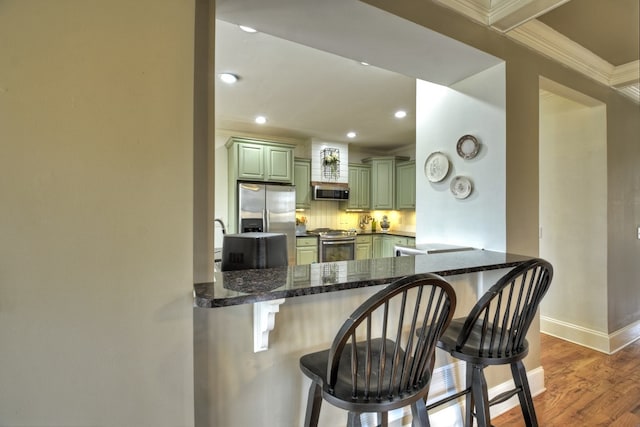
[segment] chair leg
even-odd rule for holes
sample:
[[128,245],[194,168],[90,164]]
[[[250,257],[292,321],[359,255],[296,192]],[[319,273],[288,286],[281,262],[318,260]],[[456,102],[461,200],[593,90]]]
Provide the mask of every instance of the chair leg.
[[425,399],[419,399],[411,405],[412,415],[413,418],[412,423],[412,427],[430,427],[430,424],[426,408]]
[[315,382],[312,382],[309,390],[304,425],[306,427],[317,427],[319,419],[320,410],[322,402],[321,388],[320,385]]
[[361,418],[361,414],[357,412],[348,411],[348,419],[347,426],[350,427],[362,427]]
[[518,395],[523,416],[527,427],[537,427],[538,425],[537,419],[526,372],[526,370],[522,361],[519,361],[511,364],[511,369],[515,385],[519,390]]
[[[465,399],[465,412],[464,427],[473,427],[473,422],[474,400],[472,392],[467,392]],[[473,381],[473,369],[471,364],[467,362],[465,370],[466,376],[465,388],[470,389],[472,385]]]
[[472,393],[476,411],[476,416],[478,427],[490,427],[490,415],[488,397],[488,390],[486,381],[483,370],[484,366],[480,365],[472,364],[472,388],[471,393]]
[[378,413],[377,414],[377,421],[379,426],[384,427],[388,427],[388,412],[380,412]]

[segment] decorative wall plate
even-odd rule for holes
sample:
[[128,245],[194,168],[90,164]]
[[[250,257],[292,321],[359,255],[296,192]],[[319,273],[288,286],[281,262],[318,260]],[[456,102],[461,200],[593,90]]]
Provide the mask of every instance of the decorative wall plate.
[[471,194],[472,190],[472,184],[469,178],[462,176],[457,176],[452,179],[450,186],[450,189],[455,198],[460,199],[465,199]]
[[457,152],[460,157],[467,160],[472,159],[478,154],[480,148],[480,144],[474,136],[470,135],[464,135],[458,140],[457,145]]
[[449,168],[449,160],[443,153],[439,152],[432,152],[427,158],[425,163],[424,170],[425,174],[429,181],[434,182],[438,182],[443,180],[447,175]]

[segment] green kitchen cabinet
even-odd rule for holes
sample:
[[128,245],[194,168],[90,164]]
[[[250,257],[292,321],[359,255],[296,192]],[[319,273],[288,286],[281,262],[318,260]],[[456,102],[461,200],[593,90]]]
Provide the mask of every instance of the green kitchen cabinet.
[[360,235],[356,237],[356,248],[355,259],[357,260],[368,259],[372,258],[373,253],[373,249],[372,236],[366,236]]
[[372,257],[375,258],[384,258],[383,245],[384,238],[387,236],[379,235],[375,235],[373,236],[372,237]]
[[408,161],[409,157],[397,156],[389,156],[385,157],[374,157],[365,159],[362,161],[371,165],[371,209],[376,210],[392,210],[396,209],[396,164],[400,162]]
[[394,248],[397,245],[415,247],[415,238],[402,236],[388,235],[372,235],[372,258],[380,258],[395,257]]
[[294,169],[293,154],[295,145],[282,143],[263,141],[254,139],[233,137],[226,144],[229,155],[229,174],[233,182],[238,180],[274,182],[293,184]]
[[310,184],[311,178],[311,159],[304,159],[296,158],[294,162],[294,183],[296,187],[296,209],[309,209],[311,206],[311,188]]
[[400,236],[396,236],[388,235],[384,236],[382,248],[383,257],[391,257],[395,256],[394,247],[397,245],[402,246],[406,246],[415,247],[415,238]]
[[409,162],[398,163],[396,167],[396,209],[401,210],[415,210],[416,194],[416,174],[415,161],[407,161]]
[[370,199],[371,165],[349,163],[348,178],[350,192],[348,201],[341,204],[342,209],[355,210],[369,210],[371,206]]
[[296,265],[302,265],[316,263],[318,262],[318,239],[315,237],[296,237]]

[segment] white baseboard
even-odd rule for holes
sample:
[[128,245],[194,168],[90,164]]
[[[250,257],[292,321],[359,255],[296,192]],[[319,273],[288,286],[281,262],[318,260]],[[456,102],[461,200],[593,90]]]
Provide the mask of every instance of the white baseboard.
[[[450,365],[436,369],[433,377],[427,404],[462,390],[464,386],[465,362],[457,362]],[[457,402],[452,402],[448,405],[444,405],[439,409],[430,411],[429,415],[431,426],[436,427],[458,427],[463,425],[464,413],[464,396]],[[531,393],[535,396],[545,391],[544,382],[544,371],[542,367],[538,367],[527,372]],[[402,409],[389,416],[390,425],[398,425],[409,427],[411,423],[410,407]],[[519,405],[518,397],[514,396],[509,400],[491,407],[491,418],[495,417]],[[510,380],[489,389],[489,398],[514,388],[514,381]]]
[[599,351],[608,354],[612,354],[616,352],[640,338],[640,320],[611,334],[605,333],[544,316],[540,316],[540,326],[541,332]]

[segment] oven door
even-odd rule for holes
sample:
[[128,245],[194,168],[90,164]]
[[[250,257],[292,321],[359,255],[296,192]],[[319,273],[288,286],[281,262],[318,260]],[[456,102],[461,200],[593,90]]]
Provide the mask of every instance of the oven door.
[[355,259],[355,238],[341,239],[324,239],[320,238],[320,245],[319,262],[329,262],[351,260]]

